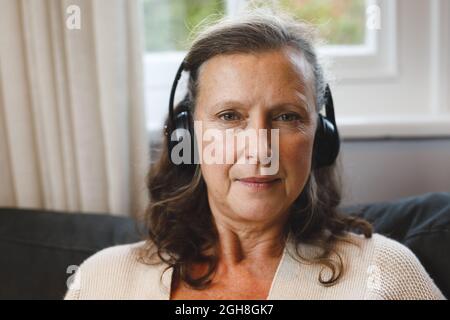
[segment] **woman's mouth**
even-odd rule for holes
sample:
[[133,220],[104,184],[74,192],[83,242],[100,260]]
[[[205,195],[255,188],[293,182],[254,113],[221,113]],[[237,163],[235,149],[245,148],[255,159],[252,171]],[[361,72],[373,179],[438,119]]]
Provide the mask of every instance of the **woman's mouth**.
[[261,190],[268,189],[272,187],[282,180],[280,178],[268,177],[250,177],[246,178],[238,179],[237,181],[244,186],[250,188],[254,190]]

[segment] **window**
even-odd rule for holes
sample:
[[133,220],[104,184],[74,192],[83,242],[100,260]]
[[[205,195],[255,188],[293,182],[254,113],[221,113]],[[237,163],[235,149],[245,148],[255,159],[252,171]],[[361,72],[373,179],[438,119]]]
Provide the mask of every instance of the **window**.
[[145,52],[178,51],[186,50],[189,46],[188,38],[191,30],[202,21],[205,17],[213,15],[220,17],[225,14],[225,2],[221,0],[143,0],[144,13],[145,43]]
[[[143,0],[145,23],[145,52],[170,51],[183,51],[189,47],[189,32],[206,17],[213,15],[218,18],[231,13],[226,10],[232,6],[225,0],[169,0],[165,1],[159,0]],[[278,6],[292,13],[296,18],[311,22],[318,26],[321,36],[331,45],[360,45],[365,43],[366,0],[289,0],[265,1],[254,1],[253,7],[263,7]]]
[[273,3],[277,4],[283,9],[293,14],[296,18],[307,21],[316,25],[322,38],[326,40],[329,45],[361,45],[365,43],[366,4],[366,0],[280,0],[271,2],[263,2],[262,6],[266,3]]
[[[448,105],[449,67],[449,3],[445,0],[433,0],[429,2],[411,0],[406,3],[394,0],[159,0],[141,0],[143,5],[145,34],[145,48],[144,61],[145,89],[149,131],[160,131],[167,113],[169,93],[175,73],[189,45],[188,37],[191,30],[202,20],[213,15],[213,18],[235,14],[247,5],[258,6],[281,6],[299,18],[309,21],[316,25],[326,44],[319,49],[319,55],[326,61],[335,101],[336,115],[342,136],[351,138],[389,136],[450,134],[450,109]],[[182,80],[176,97],[182,96],[185,85]],[[396,25],[402,20],[401,29]]]

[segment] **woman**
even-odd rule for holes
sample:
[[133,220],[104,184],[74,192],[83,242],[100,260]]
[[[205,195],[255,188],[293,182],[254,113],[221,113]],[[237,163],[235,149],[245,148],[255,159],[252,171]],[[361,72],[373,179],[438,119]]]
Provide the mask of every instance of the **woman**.
[[[195,40],[185,59],[184,69],[189,72],[188,94],[167,121],[166,142],[170,146],[163,151],[159,160],[150,170],[148,184],[151,200],[146,217],[148,239],[142,242],[105,249],[86,260],[76,274],[76,286],[68,291],[66,299],[124,298],[153,299],[442,299],[442,294],[411,251],[399,243],[372,232],[368,222],[338,213],[341,193],[336,162],[320,164],[317,147],[319,120],[318,113],[326,102],[326,83],[314,49],[311,30],[305,25],[287,17],[254,12],[233,20],[223,20],[203,30]],[[259,138],[255,147],[245,145],[243,149],[228,141],[214,145],[216,152],[222,151],[233,161],[176,164],[171,140],[173,129],[187,125],[179,122],[183,110],[190,124],[201,124],[202,132],[212,130],[217,133],[232,132],[232,142],[238,133],[268,129],[278,137],[275,141]],[[196,154],[206,154],[205,135],[195,128]],[[263,174],[276,159],[277,171]],[[264,158],[264,150],[270,157]]]

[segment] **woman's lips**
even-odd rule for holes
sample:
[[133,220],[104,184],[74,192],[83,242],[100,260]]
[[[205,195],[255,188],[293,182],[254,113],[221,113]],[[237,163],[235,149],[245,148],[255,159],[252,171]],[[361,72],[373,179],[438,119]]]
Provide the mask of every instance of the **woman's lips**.
[[278,178],[262,177],[248,177],[250,178],[246,178],[238,179],[238,182],[247,187],[256,190],[260,190],[267,189],[272,187],[276,184],[282,180]]

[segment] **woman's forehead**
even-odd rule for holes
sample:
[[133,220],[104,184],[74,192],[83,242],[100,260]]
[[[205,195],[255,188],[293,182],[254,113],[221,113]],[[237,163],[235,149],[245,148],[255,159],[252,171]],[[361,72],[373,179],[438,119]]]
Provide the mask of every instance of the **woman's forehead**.
[[204,63],[199,71],[199,88],[198,99],[219,100],[214,103],[232,100],[244,103],[248,100],[252,100],[252,94],[257,98],[266,98],[270,100],[278,100],[282,98],[286,100],[299,100],[309,105],[308,101],[312,96],[310,81],[309,66],[302,55],[296,50],[282,49],[255,53],[239,53],[215,56]]
[[223,75],[236,75],[236,71],[241,74],[249,73],[250,76],[255,73],[259,74],[278,75],[282,75],[286,78],[292,79],[297,78],[302,81],[309,76],[310,68],[303,54],[298,50],[287,47],[282,49],[265,51],[252,53],[234,53],[217,55],[209,59],[202,64],[199,70],[199,79],[205,76],[210,77],[216,73]]

